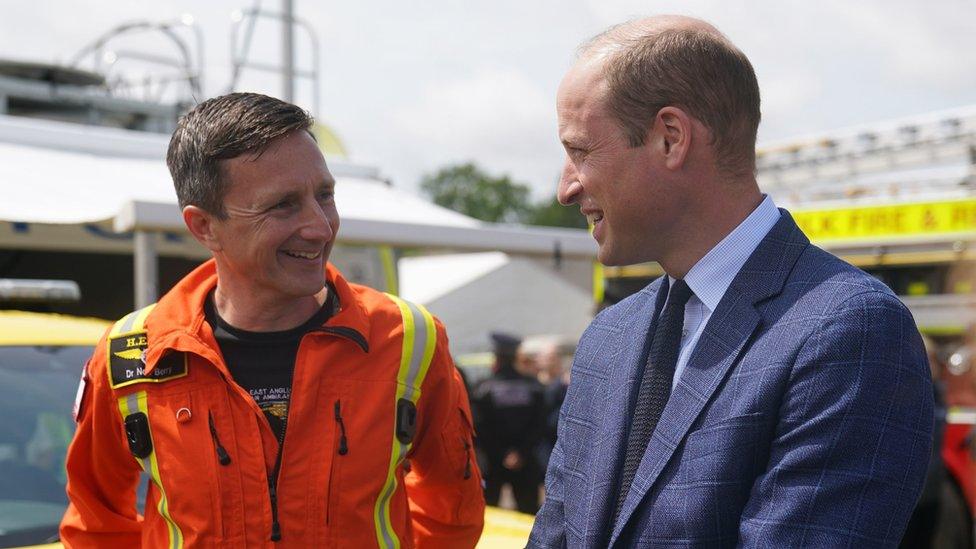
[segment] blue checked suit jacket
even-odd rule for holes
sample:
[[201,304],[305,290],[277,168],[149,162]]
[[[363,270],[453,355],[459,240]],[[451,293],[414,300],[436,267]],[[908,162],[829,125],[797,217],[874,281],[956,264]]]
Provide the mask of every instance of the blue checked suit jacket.
[[642,460],[617,522],[610,524],[635,396],[658,301],[664,299],[660,280],[598,315],[580,340],[546,478],[547,498],[536,519],[528,546],[541,548],[654,547],[896,547],[922,487],[932,443],[933,394],[923,345],[910,313],[885,285],[809,243],[785,209],[780,219],[745,264],[713,313],[670,397]]

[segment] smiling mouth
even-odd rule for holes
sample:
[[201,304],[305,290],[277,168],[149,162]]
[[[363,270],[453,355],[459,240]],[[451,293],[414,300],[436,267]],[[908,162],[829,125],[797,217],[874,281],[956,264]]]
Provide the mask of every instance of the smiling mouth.
[[316,259],[321,256],[322,251],[310,252],[288,251],[284,251],[285,254],[292,257],[301,259],[312,260]]
[[595,225],[601,221],[602,221],[604,217],[602,213],[591,213],[586,215],[587,220],[591,225]]

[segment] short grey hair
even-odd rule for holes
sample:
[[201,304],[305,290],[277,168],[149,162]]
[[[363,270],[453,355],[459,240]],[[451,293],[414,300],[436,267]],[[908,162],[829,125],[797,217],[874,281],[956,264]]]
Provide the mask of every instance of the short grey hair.
[[747,57],[723,35],[706,23],[689,18],[679,18],[696,24],[669,27],[638,20],[614,26],[580,46],[579,57],[603,57],[603,72],[607,83],[607,105],[625,132],[631,146],[641,146],[645,141],[649,127],[659,110],[667,106],[680,107],[710,130],[718,167],[731,174],[752,173],[755,168],[755,145],[761,115],[759,86],[753,67]]

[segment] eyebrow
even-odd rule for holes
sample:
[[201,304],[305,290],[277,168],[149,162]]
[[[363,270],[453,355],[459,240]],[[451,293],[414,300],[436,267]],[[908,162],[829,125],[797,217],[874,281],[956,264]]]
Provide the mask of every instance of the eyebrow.
[[291,200],[297,198],[300,194],[294,190],[290,190],[282,193],[270,193],[260,198],[260,202],[264,207],[272,206],[285,200]]

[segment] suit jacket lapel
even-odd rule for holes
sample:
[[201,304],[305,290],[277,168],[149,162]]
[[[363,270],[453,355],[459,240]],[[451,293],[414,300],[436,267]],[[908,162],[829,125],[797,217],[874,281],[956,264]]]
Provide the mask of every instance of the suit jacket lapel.
[[609,371],[607,402],[598,426],[594,463],[598,466],[592,470],[587,482],[587,493],[581,496],[591,499],[590,512],[586,518],[585,539],[595,547],[605,546],[611,515],[617,500],[618,475],[626,448],[632,414],[633,400],[642,373],[651,327],[656,320],[656,315],[666,297],[666,292],[660,292],[664,280],[662,276],[643,290],[641,296],[624,316],[627,320],[621,327],[613,345],[618,351],[608,365]]
[[746,344],[761,322],[761,315],[755,304],[781,292],[787,277],[800,254],[809,243],[786,210],[781,210],[781,217],[750,257],[735,278],[710,318],[664,410],[643,457],[617,523],[613,527],[610,543],[611,548],[634,511],[654,484],[695,421],[741,354]]

